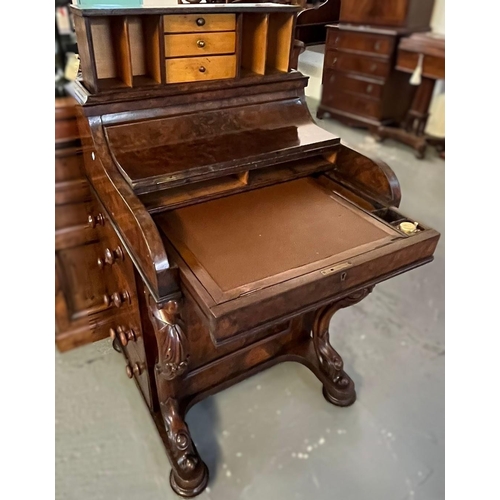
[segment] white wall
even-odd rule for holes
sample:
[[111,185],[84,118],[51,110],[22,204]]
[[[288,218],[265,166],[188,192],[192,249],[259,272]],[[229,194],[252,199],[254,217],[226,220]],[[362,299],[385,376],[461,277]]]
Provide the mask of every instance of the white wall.
[[431,26],[433,31],[445,35],[445,0],[436,0],[435,2],[433,14],[431,21]]

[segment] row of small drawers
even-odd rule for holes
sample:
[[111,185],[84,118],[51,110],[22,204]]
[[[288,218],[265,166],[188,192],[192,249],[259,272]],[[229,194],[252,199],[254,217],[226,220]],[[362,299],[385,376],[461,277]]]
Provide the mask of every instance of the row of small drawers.
[[232,78],[236,77],[236,19],[235,14],[211,14],[202,16],[195,14],[188,14],[184,15],[164,15],[164,37],[166,73],[167,83],[175,83]]

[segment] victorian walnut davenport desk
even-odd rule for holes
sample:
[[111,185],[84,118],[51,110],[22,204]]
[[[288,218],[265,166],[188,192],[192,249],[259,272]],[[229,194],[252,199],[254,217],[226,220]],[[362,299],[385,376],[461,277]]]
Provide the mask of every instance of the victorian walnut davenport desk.
[[339,138],[321,129],[312,120],[303,95],[308,78],[289,68],[297,6],[270,4],[191,5],[163,9],[73,10],[82,66],[83,82],[73,84],[72,93],[80,103],[79,123],[85,169],[97,209],[89,215],[90,227],[102,245],[102,256],[87,271],[104,279],[106,289],[102,303],[117,315],[110,331],[114,347],[125,354],[127,376],[135,380],[157,425],[171,463],[171,486],[180,496],[195,496],[207,486],[208,470],[195,447],[184,419],[189,408],[200,400],[277,363],[292,360],[306,365],[320,380],[326,400],[343,407],[356,401],[355,385],[345,372],[342,359],[329,343],[328,327],[332,314],[365,298],[377,283],[431,261],[440,234],[424,225],[415,225],[397,210],[400,200],[399,183],[390,168],[342,145]]

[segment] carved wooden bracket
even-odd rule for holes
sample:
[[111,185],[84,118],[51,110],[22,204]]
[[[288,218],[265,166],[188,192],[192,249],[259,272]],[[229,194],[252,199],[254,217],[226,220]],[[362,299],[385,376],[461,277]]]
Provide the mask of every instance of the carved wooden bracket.
[[153,298],[149,295],[148,306],[150,318],[154,327],[157,339],[158,349],[158,363],[156,367],[157,374],[167,380],[172,380],[181,375],[185,372],[188,366],[189,355],[188,350],[188,341],[181,327],[179,316],[180,303],[175,300],[171,300],[162,306],[158,305]]
[[330,321],[334,314],[341,309],[349,306],[354,305],[364,299],[375,288],[372,286],[367,288],[360,290],[338,301],[321,308],[316,312],[313,325],[313,339],[315,350],[322,368],[332,382],[341,389],[345,388],[350,384],[350,380],[343,370],[344,366],[342,358],[329,342],[329,327]]

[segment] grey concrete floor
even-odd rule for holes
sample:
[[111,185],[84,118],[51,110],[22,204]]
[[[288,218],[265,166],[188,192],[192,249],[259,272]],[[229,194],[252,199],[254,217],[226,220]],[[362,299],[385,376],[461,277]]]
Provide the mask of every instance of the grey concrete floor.
[[[433,263],[378,285],[370,296],[358,305],[340,312],[332,321],[330,332],[332,343],[343,356],[347,370],[357,385],[358,401],[348,409],[329,405],[323,398],[319,381],[303,366],[293,363],[279,365],[196,405],[186,417],[198,449],[210,470],[209,488],[198,498],[217,500],[273,500],[296,499],[337,500],[444,500],[444,241],[442,237]],[[62,500],[153,500],[178,498],[169,487],[169,464],[158,435],[134,383],[126,378],[123,358],[113,351],[108,340],[56,356],[56,498]],[[424,161],[416,160],[411,150],[392,141],[378,145],[364,131],[347,128],[332,120],[317,121],[324,128],[340,135],[347,144],[383,159],[394,169],[402,185],[403,199],[401,209],[408,215],[444,233],[444,163],[431,149]],[[311,99],[309,104],[314,116],[317,102]]]

